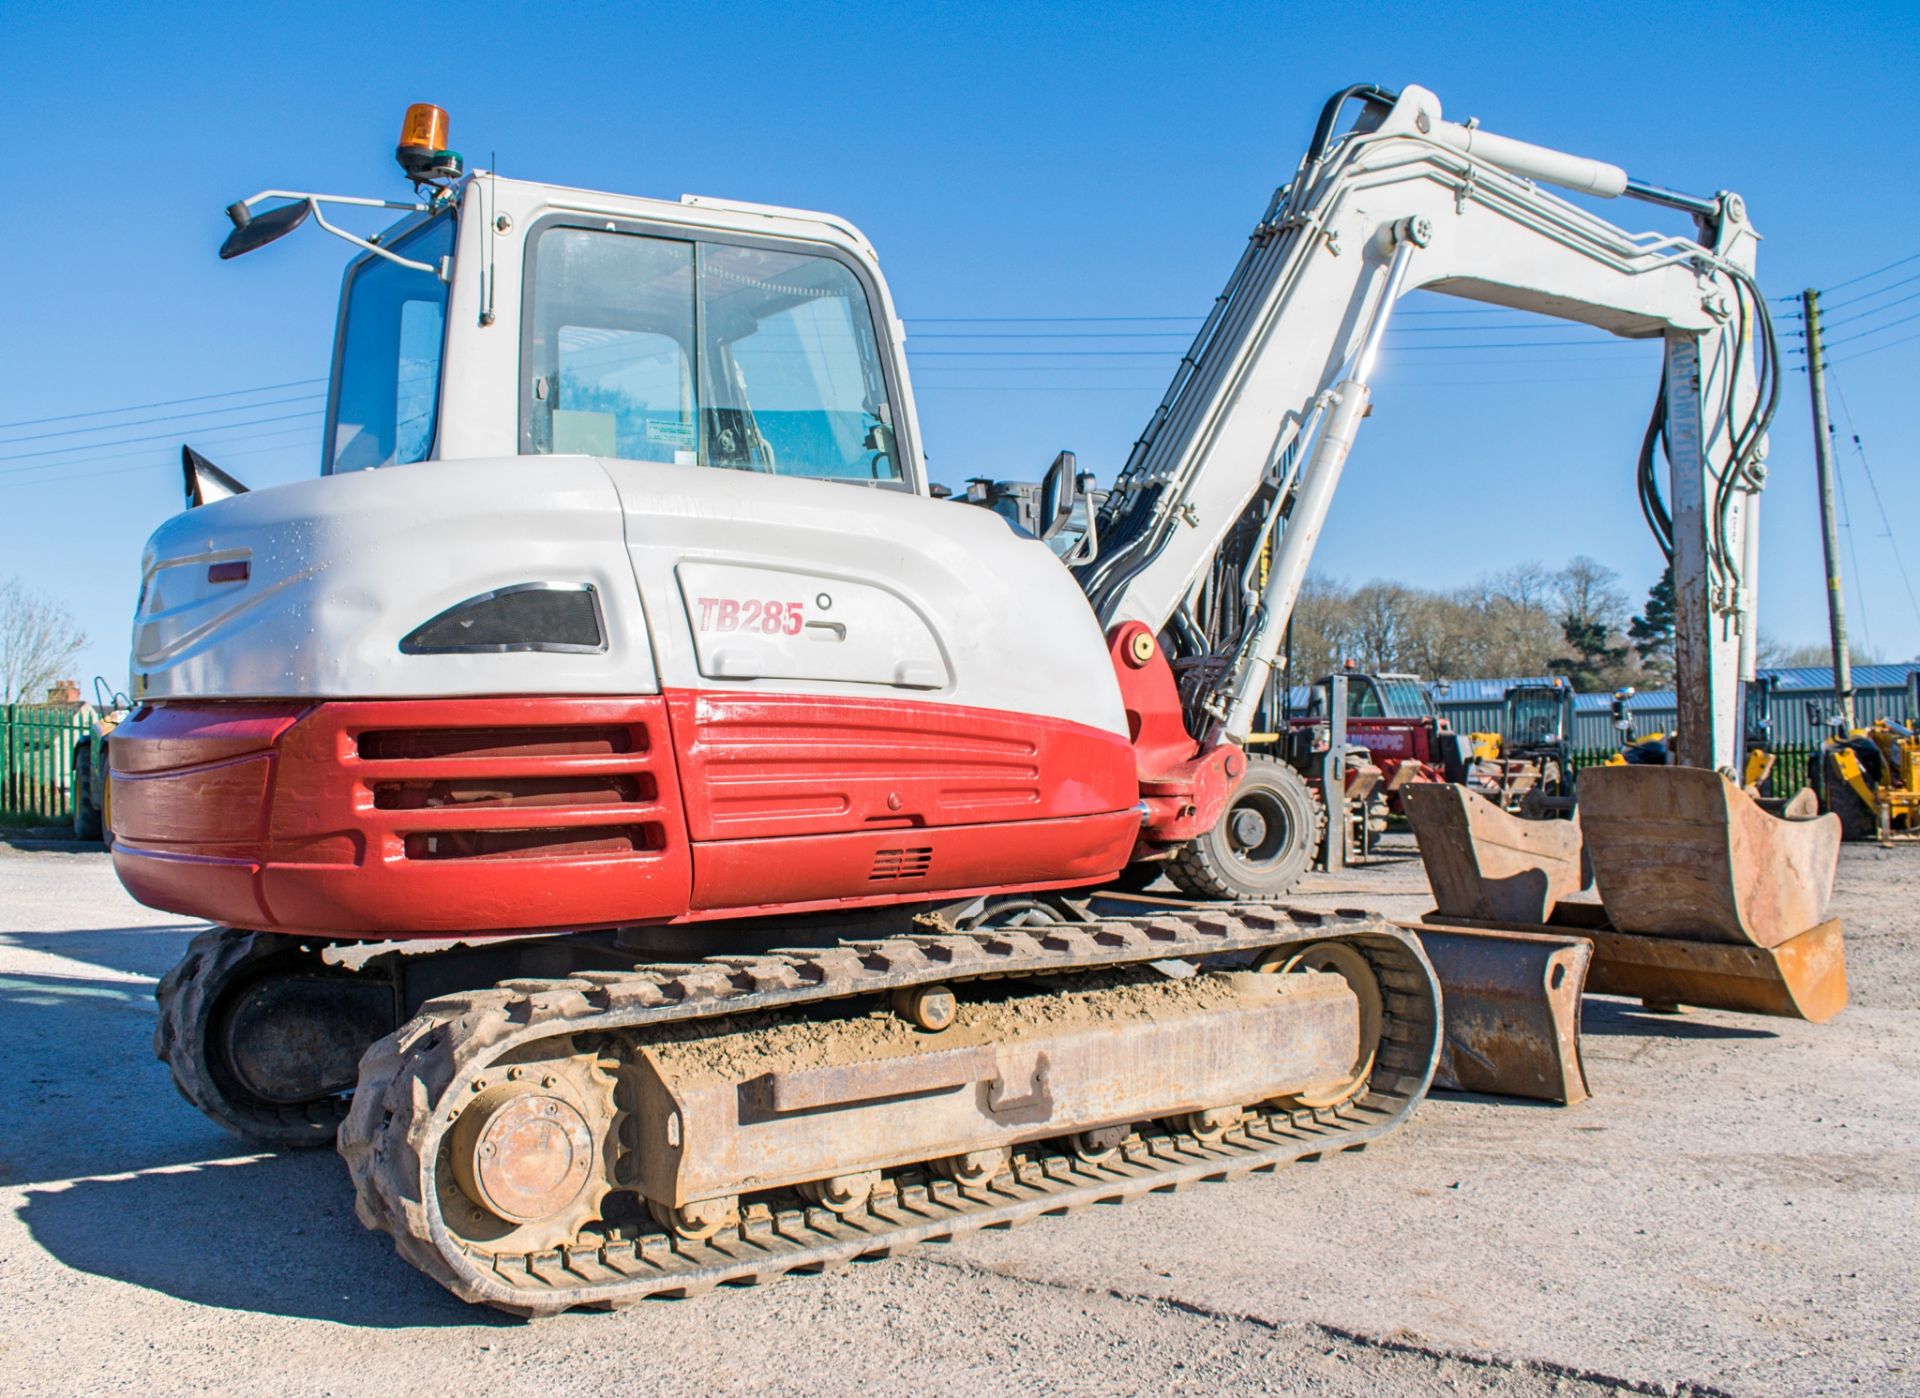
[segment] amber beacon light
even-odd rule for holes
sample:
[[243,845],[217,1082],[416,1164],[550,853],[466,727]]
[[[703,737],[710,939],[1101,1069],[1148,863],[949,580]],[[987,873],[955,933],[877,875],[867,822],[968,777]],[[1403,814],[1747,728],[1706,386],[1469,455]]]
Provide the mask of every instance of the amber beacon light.
[[433,104],[417,103],[407,107],[396,152],[396,159],[415,184],[457,178],[462,171],[461,156],[447,148],[449,120],[445,110]]

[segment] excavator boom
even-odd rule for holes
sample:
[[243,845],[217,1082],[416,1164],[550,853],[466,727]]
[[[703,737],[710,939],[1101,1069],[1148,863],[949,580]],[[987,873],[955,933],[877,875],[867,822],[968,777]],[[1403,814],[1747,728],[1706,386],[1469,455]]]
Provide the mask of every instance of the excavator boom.
[[[1179,656],[1218,679],[1187,697],[1227,741],[1244,740],[1273,675],[1289,617],[1368,403],[1383,336],[1399,297],[1418,288],[1583,323],[1622,337],[1665,339],[1667,364],[1658,411],[1670,457],[1670,510],[1642,464],[1649,514],[1677,566],[1679,691],[1703,701],[1681,717],[1686,761],[1709,767],[1734,760],[1736,680],[1754,630],[1754,524],[1773,389],[1771,332],[1750,272],[1757,240],[1738,195],[1693,200],[1629,178],[1615,166],[1530,145],[1446,120],[1433,93],[1411,86],[1398,93],[1360,87],[1335,95],[1292,181],[1275,195],[1100,512],[1101,557],[1078,570],[1103,624],[1138,620],[1175,638]],[[1698,217],[1699,239],[1628,232],[1541,188],[1546,182],[1604,198],[1625,195],[1683,207]],[[1342,109],[1359,99],[1365,112],[1351,131],[1335,135]],[[1258,569],[1265,546],[1272,549],[1264,583]]]

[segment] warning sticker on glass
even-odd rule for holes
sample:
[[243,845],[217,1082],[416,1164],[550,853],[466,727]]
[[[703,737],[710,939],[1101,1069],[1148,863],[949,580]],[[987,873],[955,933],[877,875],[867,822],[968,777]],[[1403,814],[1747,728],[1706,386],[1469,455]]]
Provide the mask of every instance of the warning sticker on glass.
[[691,421],[667,421],[648,419],[645,424],[645,433],[647,440],[690,449],[696,447],[696,427]]

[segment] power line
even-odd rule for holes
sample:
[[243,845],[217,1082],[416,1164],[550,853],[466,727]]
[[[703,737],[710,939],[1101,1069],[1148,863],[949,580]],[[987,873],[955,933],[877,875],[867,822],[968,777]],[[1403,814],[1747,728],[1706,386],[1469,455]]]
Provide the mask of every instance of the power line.
[[1871,279],[1895,268],[1920,259],[1920,253],[1916,253],[1901,258],[1873,270],[1822,289],[1820,293],[1823,296],[1840,289]]
[[1843,389],[1836,378],[1831,378],[1835,393],[1847,418],[1852,443],[1867,480],[1883,525],[1884,536],[1888,541],[1916,618],[1920,622],[1920,599],[1916,598],[1913,585],[1874,476],[1859,432]]
[[[24,475],[36,472],[57,471],[101,461],[115,461],[156,451],[167,452],[166,448],[149,447],[133,452],[116,452],[98,456],[39,462],[0,470],[0,476]],[[221,435],[217,441],[208,441],[211,437],[244,428],[248,424],[233,424],[194,434],[194,441],[205,445],[223,447],[278,435],[312,433],[313,427],[281,428],[274,432],[238,437]],[[168,437],[160,440],[172,442],[179,439]],[[301,414],[294,417],[313,416],[317,414]],[[108,444],[93,444],[100,447]]]
[[[28,480],[0,481],[0,491],[28,489],[51,485],[65,487],[68,483],[148,471],[165,470],[170,466],[177,471],[177,462],[163,458],[71,475],[66,474],[41,476]],[[232,454],[237,457],[248,458],[299,449],[304,445],[296,442]],[[104,461],[114,458],[99,458]]]
[[83,428],[71,428],[8,439],[0,442],[0,446],[11,446],[26,442],[66,436],[91,434],[156,423],[182,421],[190,418],[214,416],[294,403],[324,401],[325,395],[307,394],[278,399],[264,400],[229,407],[202,409],[180,414],[166,415]]
[[1920,280],[1920,272],[1888,284],[1884,286],[1835,303],[1832,309],[1841,309],[1864,300],[1870,300],[1887,292]]
[[[1846,531],[1848,548],[1854,578],[1864,580],[1858,561],[1856,536],[1852,533],[1850,508],[1845,483],[1845,474],[1835,466],[1832,474],[1838,489],[1842,514],[1841,527]],[[1862,633],[1869,651],[1873,650],[1867,600],[1870,590],[1863,585],[1858,589],[1857,596]],[[1829,423],[1829,436],[1833,433]]]
[[[907,325],[930,324],[1062,324],[1140,322],[1183,322],[1197,324],[1206,320],[1205,315],[1170,315],[1014,316],[919,316],[907,318]],[[1415,307],[1396,310],[1395,314],[1404,316],[1528,314],[1508,307],[1461,306],[1457,307]]]
[[1839,358],[1823,361],[1828,366],[1847,362],[1874,354],[1893,347],[1920,339],[1920,332],[1916,332]]
[[1859,319],[1872,317],[1885,311],[1920,298],[1920,290],[1877,306],[1856,312],[1831,323],[1836,324],[1848,324]]
[[39,419],[21,420],[0,424],[0,430],[74,420],[153,408],[176,406],[187,403],[208,401],[328,382],[322,377],[196,396],[51,416]]
[[[1065,358],[1136,358],[1171,359],[1180,357],[1176,350],[937,350],[915,351],[909,346],[909,353],[920,359],[975,358],[1009,358],[1032,359]],[[1614,347],[1635,342],[1611,338],[1550,342],[1502,341],[1399,345],[1390,347],[1399,353],[1418,353],[1460,350],[1517,349],[1539,350],[1581,347]]]
[[[172,432],[109,441],[88,443],[58,448],[42,449],[31,452],[0,455],[0,462],[25,460],[30,458],[60,455],[70,452],[95,450],[106,447],[140,444],[155,441],[172,440],[178,435]],[[220,425],[205,430],[209,432],[322,416],[322,410],[315,409],[301,412]]]
[[1920,312],[1915,312],[1881,325],[1857,332],[1826,344],[1824,348],[1831,349],[1916,320],[1920,320]]

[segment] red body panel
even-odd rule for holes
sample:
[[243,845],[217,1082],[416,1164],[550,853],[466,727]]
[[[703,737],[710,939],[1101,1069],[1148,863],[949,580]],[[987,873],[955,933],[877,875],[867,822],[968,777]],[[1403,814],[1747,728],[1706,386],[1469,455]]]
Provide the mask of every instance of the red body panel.
[[690,835],[696,841],[1058,819],[1115,812],[1137,803],[1133,749],[1122,737],[1081,725],[997,711],[876,699],[670,691],[668,701]]
[[[1373,764],[1380,769],[1380,785],[1388,790],[1388,808],[1400,812],[1399,787],[1410,781],[1442,782],[1446,779],[1435,747],[1441,720],[1423,717],[1348,717],[1346,725],[1347,742],[1366,748]],[[1319,718],[1293,719],[1294,728],[1310,728],[1325,722]],[[1410,763],[1413,770],[1403,775],[1399,769]]]
[[1186,729],[1177,680],[1150,627],[1135,620],[1118,625],[1108,634],[1108,647],[1127,717],[1146,817],[1137,841],[1143,850],[1182,843],[1208,831],[1217,823],[1245,770],[1245,755],[1239,744],[1222,742],[1207,748]]
[[1131,747],[1117,735],[1055,720],[919,703],[846,698],[691,693],[633,698],[424,699],[311,703],[190,703],[143,706],[117,730],[110,748],[116,869],[129,891],[149,905],[253,928],[361,936],[505,933],[912,901],[943,893],[1067,886],[1107,878],[1124,864],[1139,826]]

